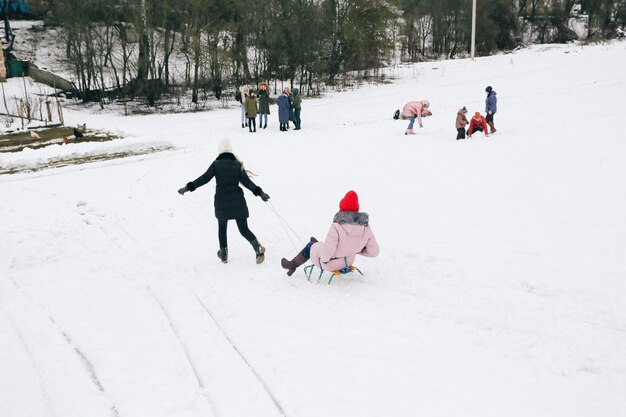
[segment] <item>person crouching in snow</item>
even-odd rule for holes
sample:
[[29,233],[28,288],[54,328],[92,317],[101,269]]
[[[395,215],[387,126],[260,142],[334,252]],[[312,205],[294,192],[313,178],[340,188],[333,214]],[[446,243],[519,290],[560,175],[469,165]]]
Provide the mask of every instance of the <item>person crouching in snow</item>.
[[470,121],[469,127],[467,133],[470,139],[474,133],[478,131],[483,132],[488,137],[487,124],[485,118],[477,111]]
[[461,139],[465,139],[465,127],[469,122],[466,117],[467,112],[468,112],[466,107],[465,106],[457,112],[456,121],[457,136],[456,138],[457,140]]
[[265,249],[248,227],[247,220],[249,213],[243,191],[239,186],[239,182],[264,201],[268,201],[270,197],[260,187],[253,183],[243,165],[234,155],[229,139],[223,139],[218,148],[218,156],[203,175],[178,190],[181,195],[188,191],[192,192],[209,182],[215,177],[216,181],[216,190],[214,199],[215,215],[218,221],[218,236],[220,247],[217,255],[224,264],[228,261],[227,228],[228,220],[234,219],[241,234],[252,246],[256,255],[256,263],[260,265],[264,260]]
[[305,263],[309,258],[318,268],[328,271],[335,271],[352,265],[357,254],[368,257],[376,257],[379,253],[379,248],[374,234],[369,225],[369,214],[359,211],[358,195],[353,191],[349,191],[339,203],[339,211],[335,215],[331,226],[324,242],[319,242],[313,236],[308,244],[290,261],[285,258],[281,259],[281,266],[287,270],[287,275],[291,276],[297,268]]
[[420,128],[423,128],[422,118],[433,114],[428,110],[430,105],[428,100],[422,100],[420,101],[416,101],[408,102],[403,108],[401,118],[403,120],[409,119],[409,124],[405,132],[405,135],[410,135],[414,134],[413,127],[416,117]]

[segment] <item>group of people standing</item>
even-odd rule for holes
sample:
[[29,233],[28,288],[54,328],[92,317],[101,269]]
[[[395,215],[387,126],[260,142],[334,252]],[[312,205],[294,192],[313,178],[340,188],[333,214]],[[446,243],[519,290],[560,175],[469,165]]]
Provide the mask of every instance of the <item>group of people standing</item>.
[[[469,122],[467,119],[466,115],[468,111],[465,106],[457,112],[456,121],[457,136],[456,139],[465,139],[467,133],[467,137],[471,138],[474,133],[478,132],[482,132],[487,136],[496,132],[494,121],[494,116],[497,111],[497,94],[490,85],[484,90],[487,94],[485,105],[486,118],[480,112],[476,112]],[[467,130],[464,128],[469,124]]]
[[301,110],[302,98],[298,89],[294,87],[293,91],[288,86],[283,89],[282,93],[276,100],[278,106],[280,130],[282,131],[286,131],[290,128],[289,123],[291,120],[295,126],[294,130],[301,130]]
[[[270,100],[268,86],[266,82],[259,83],[258,94],[247,85],[242,86],[236,93],[235,98],[241,104],[241,124],[242,128],[248,127],[251,133],[256,132],[256,117],[259,116],[259,128],[267,128],[268,117],[270,114]],[[276,100],[278,107],[278,111],[280,131],[286,131],[290,128],[289,123],[293,122],[295,126],[295,130],[301,130],[301,120],[302,98],[298,89],[294,88],[292,92],[291,87],[285,87],[282,93]]]

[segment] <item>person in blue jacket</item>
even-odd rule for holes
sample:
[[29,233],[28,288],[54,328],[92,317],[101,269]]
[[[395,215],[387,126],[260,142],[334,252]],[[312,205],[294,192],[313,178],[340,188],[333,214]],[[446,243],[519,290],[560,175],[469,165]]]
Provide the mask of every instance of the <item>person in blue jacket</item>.
[[289,123],[291,111],[291,103],[289,98],[291,91],[289,87],[285,87],[282,94],[277,98],[277,101],[279,116],[280,131],[287,131]]
[[487,113],[486,117],[486,121],[489,126],[491,130],[490,133],[492,134],[496,132],[496,129],[494,125],[494,116],[497,111],[497,95],[491,86],[487,86],[485,90],[487,94],[486,101],[485,100],[486,105],[485,112]]

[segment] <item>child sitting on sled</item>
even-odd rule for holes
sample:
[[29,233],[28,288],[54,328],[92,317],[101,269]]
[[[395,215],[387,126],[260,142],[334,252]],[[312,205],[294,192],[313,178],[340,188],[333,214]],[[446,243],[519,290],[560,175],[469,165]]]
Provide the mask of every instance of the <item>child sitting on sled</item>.
[[351,266],[357,254],[368,257],[376,257],[379,253],[379,247],[373,232],[369,226],[369,214],[359,211],[358,195],[353,191],[349,191],[341,201],[339,205],[340,211],[336,213],[331,226],[324,242],[319,242],[314,238],[290,261],[285,258],[281,259],[281,266],[287,270],[287,275],[291,276],[297,268],[305,263],[309,258],[317,268],[327,271],[335,271]]

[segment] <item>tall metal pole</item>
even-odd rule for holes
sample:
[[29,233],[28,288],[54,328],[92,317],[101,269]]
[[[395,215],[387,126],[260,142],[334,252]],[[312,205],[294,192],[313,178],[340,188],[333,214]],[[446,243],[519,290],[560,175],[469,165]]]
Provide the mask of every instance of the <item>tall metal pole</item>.
[[474,60],[475,56],[475,44],[476,22],[476,1],[478,0],[473,0],[472,9],[472,18],[471,39],[471,59]]

